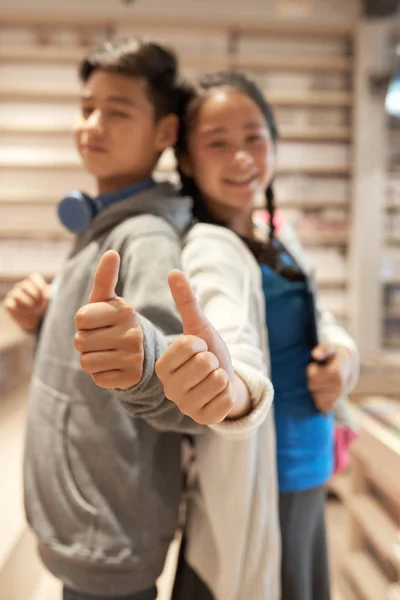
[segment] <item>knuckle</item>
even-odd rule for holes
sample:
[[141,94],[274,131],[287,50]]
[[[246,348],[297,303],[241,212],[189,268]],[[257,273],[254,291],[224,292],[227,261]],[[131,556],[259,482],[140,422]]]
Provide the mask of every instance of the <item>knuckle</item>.
[[118,309],[119,317],[120,322],[124,323],[128,323],[131,324],[135,319],[136,312],[135,311],[132,306],[129,305],[122,301]]
[[228,383],[229,379],[228,375],[224,369],[218,368],[217,370],[213,372],[211,376],[215,385],[220,388],[224,389]]
[[196,355],[196,367],[202,372],[208,372],[216,369],[218,366],[216,358],[213,354],[207,351],[205,351]]
[[75,316],[75,323],[77,328],[80,329],[84,327],[86,320],[86,314],[85,307],[81,307],[77,312]]
[[79,352],[84,352],[85,347],[84,340],[83,340],[80,332],[77,332],[74,337],[74,343],[75,349]]
[[81,353],[80,356],[80,364],[83,370],[88,370],[90,366],[90,360],[88,354],[84,353]]

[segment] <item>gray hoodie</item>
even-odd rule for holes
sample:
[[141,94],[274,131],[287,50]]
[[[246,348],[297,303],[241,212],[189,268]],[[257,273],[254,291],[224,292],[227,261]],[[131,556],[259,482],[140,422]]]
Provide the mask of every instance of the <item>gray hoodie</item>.
[[[87,231],[77,238],[75,247],[59,276],[56,290],[42,328],[30,396],[24,470],[26,511],[28,520],[38,537],[40,554],[48,569],[67,586],[86,594],[119,596],[151,588],[163,567],[167,550],[176,529],[181,486],[180,459],[180,433],[197,433],[203,429],[186,416],[163,396],[160,383],[154,374],[154,362],[166,347],[169,336],[181,333],[181,322],[168,288],[167,272],[180,265],[180,234],[190,220],[190,201],[177,196],[170,184],[160,184],[110,206],[96,217]],[[128,391],[111,391],[98,388],[89,375],[81,369],[79,355],[74,346],[76,311],[88,301],[95,270],[102,255],[108,249],[118,250],[122,259],[117,292],[140,312],[146,352],[142,382]]]

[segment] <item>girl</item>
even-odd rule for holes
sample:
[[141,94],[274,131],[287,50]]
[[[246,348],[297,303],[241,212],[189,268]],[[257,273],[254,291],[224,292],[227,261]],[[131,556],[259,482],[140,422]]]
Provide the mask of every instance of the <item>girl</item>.
[[[198,222],[189,232],[183,252],[182,264],[204,311],[226,341],[248,320],[256,325],[254,342],[264,329],[268,342],[268,356],[275,393],[275,418],[282,555],[281,570],[282,600],[330,600],[324,517],[325,485],[333,468],[333,418],[331,412],[337,400],[352,389],[358,376],[358,356],[353,340],[327,315],[321,315],[315,328],[312,297],[300,245],[288,227],[283,227],[278,236],[275,230],[273,183],[278,133],[271,109],[254,83],[239,73],[223,73],[206,77],[200,82],[198,94],[188,102],[177,151],[184,195],[191,195],[194,201],[194,215]],[[227,496],[230,472],[223,481],[211,459],[218,456],[214,450],[225,442],[211,433],[195,441],[198,470],[197,497],[189,505],[185,561],[206,584],[215,600],[269,600],[276,597],[261,583],[277,559],[277,544],[264,548],[241,548],[247,566],[239,573],[225,562],[224,536],[229,529],[229,520],[221,505],[242,501],[250,492],[245,486],[233,488],[235,495]],[[263,436],[272,437],[268,420],[248,442],[258,445],[259,453],[254,453],[241,468],[265,477],[269,468],[264,464],[266,447],[259,444]],[[271,486],[262,506],[260,496],[251,497],[252,526],[257,527],[268,512],[271,516],[267,536],[273,540],[273,491]],[[265,195],[269,218],[269,241],[261,240],[252,219],[254,202],[261,194]],[[169,373],[166,364],[180,348],[173,343],[163,357],[163,383],[168,384]],[[178,598],[210,598],[187,589]],[[177,590],[188,569],[184,562],[177,574]],[[237,585],[228,594],[223,582],[238,578]],[[214,563],[209,559],[209,539],[216,551]],[[228,313],[229,303],[241,306],[241,312]],[[209,527],[209,536],[201,538],[200,525]],[[254,585],[243,584],[251,571]],[[262,305],[262,321],[257,322],[257,310]],[[244,517],[240,512],[231,529]],[[268,550],[261,561],[258,552]],[[272,480],[264,479],[265,490]]]

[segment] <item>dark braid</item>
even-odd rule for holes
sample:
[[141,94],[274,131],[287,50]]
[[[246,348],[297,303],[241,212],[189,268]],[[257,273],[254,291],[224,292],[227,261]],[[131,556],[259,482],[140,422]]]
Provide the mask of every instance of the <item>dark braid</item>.
[[269,236],[271,240],[274,236],[276,227],[274,222],[275,212],[275,205],[273,187],[271,182],[266,191],[266,208],[269,214]]

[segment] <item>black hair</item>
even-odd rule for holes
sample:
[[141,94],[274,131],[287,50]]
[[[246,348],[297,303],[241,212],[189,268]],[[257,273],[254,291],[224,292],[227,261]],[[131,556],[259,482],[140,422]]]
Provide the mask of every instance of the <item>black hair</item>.
[[[179,158],[188,153],[188,141],[189,133],[196,119],[203,101],[211,90],[221,87],[231,88],[247,95],[257,104],[265,118],[274,144],[279,140],[278,130],[272,109],[257,84],[243,73],[236,72],[221,72],[205,76],[200,79],[196,88],[188,89],[182,107],[181,125],[175,151],[179,163]],[[193,178],[187,176],[178,168],[182,184],[181,193],[192,197],[194,204],[193,209],[194,217],[200,221],[223,225],[225,223],[218,222],[205,205],[200,192]],[[274,236],[275,229],[274,218],[275,207],[273,187],[271,182],[266,191],[266,208],[269,214],[270,238]]]
[[86,83],[95,71],[100,70],[142,79],[147,82],[147,91],[149,99],[154,107],[155,119],[157,120],[171,113],[182,114],[182,105],[187,99],[187,86],[180,79],[178,73],[178,60],[174,52],[167,48],[152,42],[146,42],[136,37],[126,39],[107,41],[97,48],[91,51],[79,66],[79,76],[82,83]]

